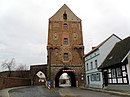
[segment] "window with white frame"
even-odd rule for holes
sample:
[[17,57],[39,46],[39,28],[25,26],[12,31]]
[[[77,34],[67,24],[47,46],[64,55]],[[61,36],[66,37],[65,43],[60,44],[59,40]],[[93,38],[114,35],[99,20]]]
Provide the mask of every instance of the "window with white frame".
[[115,78],[116,77],[116,73],[115,69],[113,69],[111,70],[112,78]]
[[96,81],[96,76],[97,75],[93,74],[91,76],[91,81]]
[[91,81],[100,81],[100,73],[94,73],[96,74],[91,74]]
[[96,81],[100,81],[100,73],[97,73],[96,76]]
[[117,77],[121,77],[122,76],[122,72],[120,67],[118,68],[116,68],[117,76]]

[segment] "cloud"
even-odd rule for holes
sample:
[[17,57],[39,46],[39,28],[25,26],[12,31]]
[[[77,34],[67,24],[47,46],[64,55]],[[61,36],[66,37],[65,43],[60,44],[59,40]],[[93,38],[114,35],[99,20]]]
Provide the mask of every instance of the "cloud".
[[57,12],[60,7],[64,4],[67,4],[70,9],[82,20],[83,34],[84,43],[85,49],[85,53],[89,51],[93,45],[94,47],[107,38],[113,33],[122,38],[124,38],[130,35],[130,12],[129,14],[130,5],[129,7],[130,1],[128,0],[91,0],[58,0],[53,1],[51,0],[15,0],[0,0],[0,52],[1,56],[0,57],[0,63],[4,60],[8,59],[9,60],[13,59],[11,58],[16,58],[16,62],[26,64],[45,63],[47,62],[47,52],[46,48],[47,44],[48,28],[48,19]]

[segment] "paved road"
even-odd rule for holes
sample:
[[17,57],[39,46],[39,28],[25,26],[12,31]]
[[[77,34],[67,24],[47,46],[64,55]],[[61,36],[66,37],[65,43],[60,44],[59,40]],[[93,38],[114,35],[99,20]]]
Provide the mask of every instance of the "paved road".
[[95,92],[97,91],[84,90],[77,88],[62,88],[59,90],[61,95],[64,97],[129,97],[127,96],[116,95],[111,93]]
[[50,90],[46,89],[48,88],[39,87],[41,86],[37,86],[35,87],[30,87],[15,89],[9,91],[9,93],[10,97],[127,97],[129,96],[114,95],[116,94],[108,93],[98,92],[94,91],[84,90],[77,88],[63,87],[65,88],[61,87],[63,88],[53,88]]
[[54,88],[50,90],[49,90],[46,88],[45,88],[38,86],[34,86],[32,87],[28,87],[16,89],[10,90],[9,93],[10,97],[60,97],[59,94],[58,89],[54,89]]

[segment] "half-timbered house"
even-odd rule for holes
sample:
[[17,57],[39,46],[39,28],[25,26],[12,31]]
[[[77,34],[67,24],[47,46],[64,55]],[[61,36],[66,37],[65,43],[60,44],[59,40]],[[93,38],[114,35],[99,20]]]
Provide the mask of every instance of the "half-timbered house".
[[102,64],[99,68],[99,70],[102,69],[103,75],[103,82],[105,87],[112,89],[128,90],[130,91],[130,36],[121,41],[117,43],[116,44],[112,50],[106,58]]

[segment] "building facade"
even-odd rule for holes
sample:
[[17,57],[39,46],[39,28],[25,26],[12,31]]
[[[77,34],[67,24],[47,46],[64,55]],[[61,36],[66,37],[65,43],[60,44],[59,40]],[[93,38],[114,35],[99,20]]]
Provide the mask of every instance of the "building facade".
[[62,74],[66,72],[71,78],[71,86],[80,86],[83,82],[81,79],[82,76],[83,78],[84,70],[83,60],[84,50],[82,32],[82,28],[81,19],[76,16],[68,7],[68,6],[64,4],[49,20],[48,35],[48,42],[47,46],[48,58],[48,80],[50,80],[57,88],[59,85],[59,78]]
[[123,40],[117,43],[116,44],[112,50],[106,58],[102,64],[99,68],[100,69],[102,69],[103,75],[104,76],[103,79],[104,84],[107,88],[112,89],[121,90],[125,90],[130,91],[130,37],[128,37]]
[[106,57],[112,49],[116,43],[117,41],[118,43],[121,39],[114,34],[112,35],[96,47],[93,47],[91,51],[87,54],[84,56],[85,65],[86,79],[86,87],[90,87],[101,88],[103,87],[102,72],[98,70],[98,68],[102,63]]

